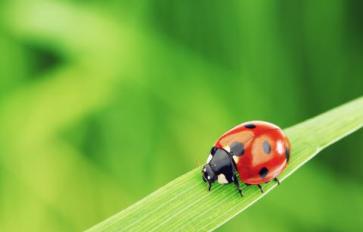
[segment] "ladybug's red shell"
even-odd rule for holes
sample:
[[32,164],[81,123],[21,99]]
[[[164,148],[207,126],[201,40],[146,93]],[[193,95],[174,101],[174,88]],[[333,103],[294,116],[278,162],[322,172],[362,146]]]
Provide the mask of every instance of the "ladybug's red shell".
[[218,139],[215,146],[230,151],[232,143],[240,143],[242,147],[240,154],[233,154],[233,158],[235,161],[240,178],[243,183],[250,184],[259,184],[268,182],[278,176],[286,167],[289,160],[290,148],[290,144],[287,137],[279,127],[270,123],[259,121],[253,121],[238,125],[227,132]]

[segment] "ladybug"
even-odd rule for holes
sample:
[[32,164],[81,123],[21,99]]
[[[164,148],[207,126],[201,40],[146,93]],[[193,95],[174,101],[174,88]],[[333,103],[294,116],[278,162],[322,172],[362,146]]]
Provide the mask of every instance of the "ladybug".
[[263,194],[263,190],[261,184],[269,182],[273,180],[280,184],[280,182],[277,177],[286,167],[289,161],[290,155],[290,143],[287,137],[279,127],[271,123],[260,121],[253,121],[240,124],[223,134],[216,142],[212,148],[206,164],[202,168],[202,179],[208,183],[208,190],[210,191],[212,184],[216,181],[221,184],[234,183],[241,196],[243,195],[240,186],[240,181],[248,185],[257,185]]

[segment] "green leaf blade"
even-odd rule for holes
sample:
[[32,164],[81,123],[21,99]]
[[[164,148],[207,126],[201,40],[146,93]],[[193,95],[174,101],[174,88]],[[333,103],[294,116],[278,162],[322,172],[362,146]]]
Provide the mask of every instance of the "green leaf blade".
[[[256,186],[249,186],[244,189],[244,197],[240,197],[234,186],[228,185],[223,186],[218,184],[213,185],[212,192],[208,192],[205,184],[201,179],[200,166],[174,180],[126,209],[88,230],[89,232],[106,231],[209,231],[217,228],[256,202],[274,188],[278,184],[271,182],[263,186],[265,193],[261,194]],[[291,157],[288,168],[278,177],[282,181],[326,147],[359,129],[363,126],[363,96],[355,100],[285,130],[290,140],[292,147]]]

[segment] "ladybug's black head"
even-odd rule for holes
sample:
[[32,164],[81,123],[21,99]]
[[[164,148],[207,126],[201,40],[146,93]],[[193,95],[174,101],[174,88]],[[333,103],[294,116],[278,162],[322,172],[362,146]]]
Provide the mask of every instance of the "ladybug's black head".
[[216,174],[211,167],[212,166],[208,163],[209,164],[204,165],[202,171],[202,175],[203,181],[208,183],[208,190],[212,189],[211,188],[212,183],[213,183],[217,180],[217,176]]
[[224,184],[230,183],[234,181],[234,175],[235,177],[234,170],[235,170],[234,165],[234,161],[231,154],[226,150],[222,148],[213,147],[207,160],[207,164],[203,166],[202,173],[202,179],[208,183],[208,188],[210,191],[212,183],[218,180],[219,183]]

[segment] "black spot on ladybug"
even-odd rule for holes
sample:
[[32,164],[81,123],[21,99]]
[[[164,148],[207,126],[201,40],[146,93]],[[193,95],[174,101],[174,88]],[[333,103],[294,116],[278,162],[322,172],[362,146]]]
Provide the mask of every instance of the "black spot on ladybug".
[[246,123],[245,128],[252,129],[256,128],[256,125],[251,123],[249,124],[247,124]]
[[214,146],[214,148],[213,146],[210,152],[211,155],[214,155],[217,150],[217,147]]
[[231,154],[236,156],[240,156],[244,154],[244,145],[242,143],[238,142],[233,142],[230,146],[230,150]]
[[286,147],[285,150],[285,156],[287,160],[287,162],[289,162],[290,154],[289,148]]
[[265,167],[264,167],[260,169],[259,174],[261,178],[267,177],[266,176],[268,173],[269,172],[267,168]]
[[266,139],[263,143],[263,149],[266,154],[269,154],[271,151],[271,146],[267,140]]

